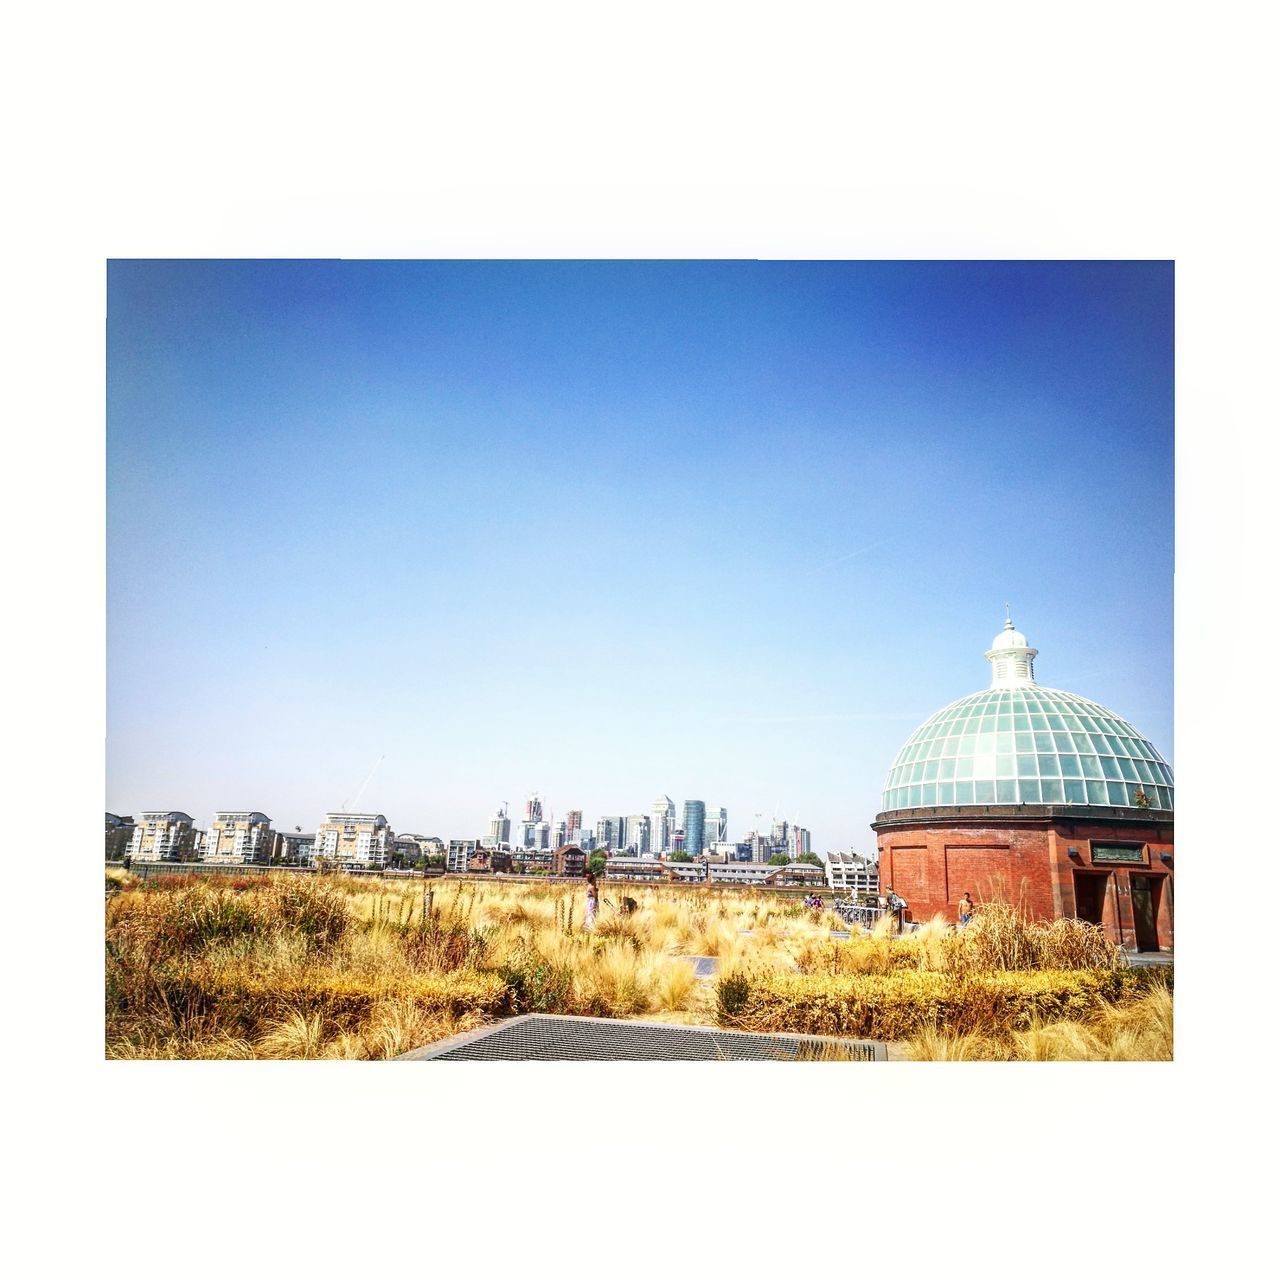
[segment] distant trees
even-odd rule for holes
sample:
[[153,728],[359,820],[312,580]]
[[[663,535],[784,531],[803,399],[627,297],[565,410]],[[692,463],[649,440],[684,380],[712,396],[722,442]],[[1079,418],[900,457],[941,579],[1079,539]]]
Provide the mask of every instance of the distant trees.
[[605,871],[607,864],[607,859],[602,853],[593,853],[588,859],[586,865],[588,870],[597,876],[601,875]]
[[673,851],[666,856],[669,861],[680,862],[693,862],[692,856],[687,851]]
[[824,864],[819,856],[811,852],[806,852],[794,858],[785,853],[776,853],[770,857],[768,865],[779,866],[790,865],[794,863],[801,863],[820,867]]

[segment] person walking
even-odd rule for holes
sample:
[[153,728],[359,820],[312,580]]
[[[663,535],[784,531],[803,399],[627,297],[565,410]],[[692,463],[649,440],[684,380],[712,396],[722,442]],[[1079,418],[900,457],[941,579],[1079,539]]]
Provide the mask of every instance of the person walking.
[[967,926],[971,920],[973,915],[974,905],[972,900],[968,891],[965,891],[958,904],[959,921],[960,927]]
[[584,928],[588,931],[593,930],[598,906],[599,892],[595,874],[588,870],[585,874],[586,888],[586,914]]

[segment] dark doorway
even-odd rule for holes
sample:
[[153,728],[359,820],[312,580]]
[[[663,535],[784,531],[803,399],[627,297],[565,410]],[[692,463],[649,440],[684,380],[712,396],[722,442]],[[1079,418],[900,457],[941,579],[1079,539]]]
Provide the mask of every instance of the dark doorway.
[[1160,883],[1158,878],[1131,874],[1130,878],[1135,930],[1135,942],[1138,951],[1159,951],[1159,946],[1156,925],[1156,914],[1159,903]]
[[1077,918],[1096,924],[1102,924],[1106,885],[1110,875],[1084,872],[1074,872],[1075,914]]

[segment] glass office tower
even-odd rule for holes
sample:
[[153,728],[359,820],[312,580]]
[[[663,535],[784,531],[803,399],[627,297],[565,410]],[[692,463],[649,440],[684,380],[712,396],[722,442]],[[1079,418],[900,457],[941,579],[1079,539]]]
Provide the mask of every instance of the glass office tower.
[[696,858],[705,850],[705,803],[698,800],[685,800],[683,826],[685,834],[684,851]]

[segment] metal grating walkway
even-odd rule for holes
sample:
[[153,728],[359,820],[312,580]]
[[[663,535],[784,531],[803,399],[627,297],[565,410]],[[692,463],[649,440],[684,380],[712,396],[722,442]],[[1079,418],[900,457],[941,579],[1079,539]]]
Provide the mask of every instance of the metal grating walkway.
[[763,1034],[727,1031],[718,1028],[620,1021],[612,1019],[529,1013],[403,1054],[399,1060],[496,1061],[823,1061],[865,1061],[886,1060],[885,1046],[882,1042],[837,1039],[803,1035]]

